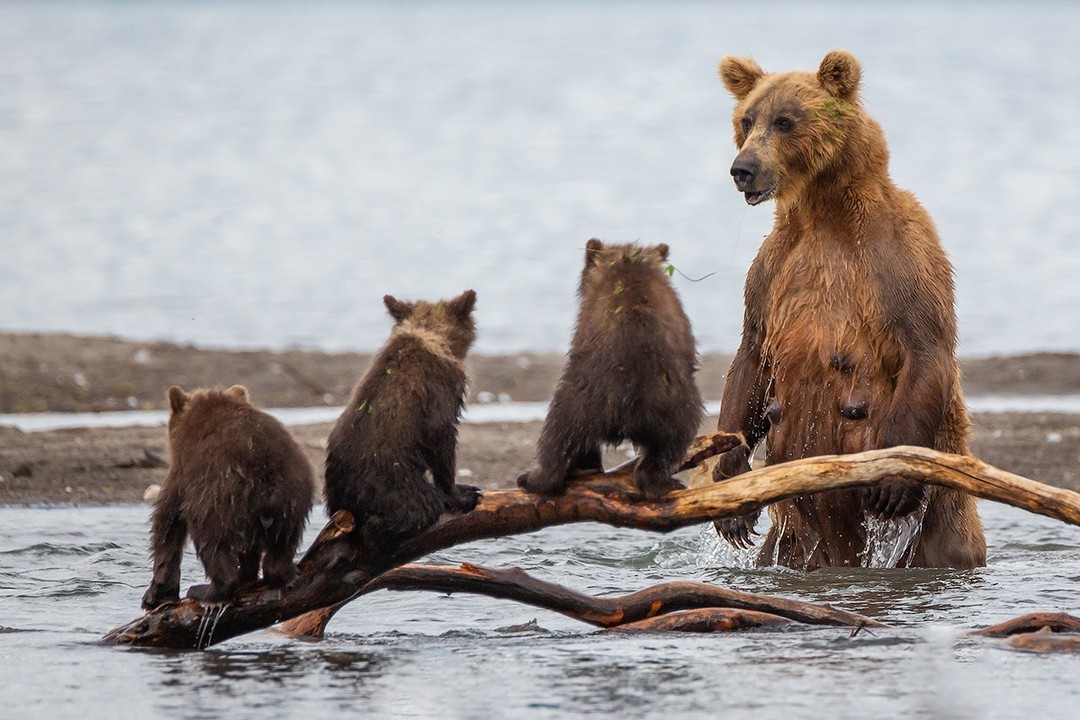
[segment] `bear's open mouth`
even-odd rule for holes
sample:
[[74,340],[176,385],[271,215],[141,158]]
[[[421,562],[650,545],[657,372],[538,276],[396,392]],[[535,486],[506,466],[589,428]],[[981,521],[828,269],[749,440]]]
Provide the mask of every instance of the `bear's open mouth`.
[[744,192],[745,202],[750,205],[754,206],[772,197],[776,190],[776,186],[774,185],[762,191],[748,191]]

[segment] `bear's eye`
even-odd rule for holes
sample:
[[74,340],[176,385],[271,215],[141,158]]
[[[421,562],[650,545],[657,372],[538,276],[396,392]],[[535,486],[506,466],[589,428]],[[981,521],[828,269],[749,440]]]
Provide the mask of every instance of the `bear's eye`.
[[741,128],[744,133],[749,133],[752,126],[752,120],[747,116],[743,116],[741,120]]
[[781,132],[790,132],[794,127],[794,121],[790,118],[786,116],[781,116],[774,119],[773,125],[775,129]]

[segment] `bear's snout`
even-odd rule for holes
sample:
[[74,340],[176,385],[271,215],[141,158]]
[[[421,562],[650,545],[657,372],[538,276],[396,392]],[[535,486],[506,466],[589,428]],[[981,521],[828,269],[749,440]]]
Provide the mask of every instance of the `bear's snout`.
[[743,192],[749,190],[759,170],[759,164],[754,160],[745,159],[740,157],[735,160],[732,166],[730,172],[738,189]]
[[764,172],[759,158],[756,153],[743,150],[736,158],[730,170],[738,190],[744,193],[746,202],[751,205],[756,205],[772,197],[776,190],[776,182],[770,172]]

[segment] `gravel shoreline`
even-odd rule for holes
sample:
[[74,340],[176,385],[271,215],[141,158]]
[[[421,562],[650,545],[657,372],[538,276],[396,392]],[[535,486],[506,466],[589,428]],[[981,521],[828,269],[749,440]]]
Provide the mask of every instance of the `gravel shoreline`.
[[[208,350],[186,345],[58,334],[0,333],[0,413],[44,411],[62,412],[165,408],[166,387],[245,384],[256,404],[263,407],[342,406],[371,357],[362,353],[328,353],[305,350],[263,351]],[[165,479],[165,428],[132,427],[60,430],[30,433],[0,427],[0,505],[71,505],[143,502],[145,489]],[[1050,484],[1080,491],[1080,415],[1054,412],[974,413],[974,454],[995,466]],[[967,395],[1080,395],[1080,354],[1040,353],[1031,355],[961,360]],[[530,465],[540,422],[467,424],[461,426],[458,465],[463,481],[486,488],[507,487]],[[470,403],[501,398],[523,401],[547,401],[561,369],[561,354],[521,353],[504,356],[470,357]],[[718,401],[730,356],[705,353],[697,379],[708,402]],[[331,423],[290,428],[320,468]],[[701,431],[714,429],[716,418],[707,418]],[[612,451],[611,461],[618,460],[623,451]]]

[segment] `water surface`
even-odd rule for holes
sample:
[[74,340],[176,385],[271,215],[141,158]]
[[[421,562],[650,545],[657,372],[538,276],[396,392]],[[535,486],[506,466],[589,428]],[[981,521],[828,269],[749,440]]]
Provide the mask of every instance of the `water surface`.
[[734,351],[739,339],[743,276],[772,219],[772,205],[749,209],[730,181],[732,104],[714,70],[724,53],[752,55],[768,70],[813,69],[831,48],[849,48],[864,64],[863,98],[891,143],[893,177],[929,208],[955,265],[963,355],[1080,348],[1080,250],[1080,92],[1080,4],[1047,0],[1019,3],[677,2],[139,2],[0,2],[0,328],[104,333],[233,347],[299,345],[370,350],[381,345],[389,326],[381,297],[445,297],[470,287],[478,290],[479,351],[564,350],[569,339],[584,245],[589,237],[670,243],[681,292],[703,350]]
[[[895,628],[850,636],[849,629],[801,627],[714,635],[597,633],[590,627],[549,611],[468,595],[382,592],[360,599],[336,616],[324,642],[296,642],[264,631],[234,639],[200,653],[104,647],[99,641],[105,630],[133,619],[150,573],[145,551],[148,507],[134,506],[69,509],[0,509],[0,651],[5,670],[2,698],[23,718],[187,717],[224,718],[363,716],[426,717],[747,716],[763,719],[828,715],[839,718],[895,717],[950,718],[1076,717],[1080,656],[1023,654],[964,632],[1034,610],[1073,611],[1080,591],[1080,529],[984,501],[981,505],[990,542],[988,568],[970,571],[836,569],[812,573],[746,567],[747,559],[724,549],[700,527],[663,535],[584,524],[462,546],[436,554],[429,561],[522,567],[536,575],[592,594],[621,594],[663,581],[691,580],[830,603],[896,624]],[[184,584],[202,578],[190,551],[184,565]],[[535,630],[514,628],[536,619]]]

